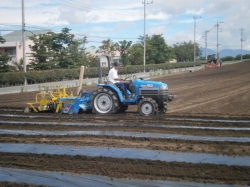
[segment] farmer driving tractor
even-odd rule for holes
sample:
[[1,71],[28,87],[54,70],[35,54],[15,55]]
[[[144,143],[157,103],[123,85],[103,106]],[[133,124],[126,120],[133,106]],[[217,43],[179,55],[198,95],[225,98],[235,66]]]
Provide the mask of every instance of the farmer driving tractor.
[[132,91],[130,90],[130,86],[128,82],[124,82],[125,80],[118,77],[118,71],[120,64],[118,62],[114,62],[114,65],[112,69],[110,69],[108,76],[108,80],[112,83],[116,85],[122,92],[126,100],[132,99],[131,98],[131,93]]

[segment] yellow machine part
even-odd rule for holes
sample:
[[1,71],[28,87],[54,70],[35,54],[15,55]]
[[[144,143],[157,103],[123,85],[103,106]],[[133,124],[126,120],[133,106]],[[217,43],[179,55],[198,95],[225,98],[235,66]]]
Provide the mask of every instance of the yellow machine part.
[[32,108],[34,112],[44,111],[49,110],[48,104],[49,105],[54,105],[55,111],[57,114],[62,107],[62,103],[57,101],[60,98],[65,98],[70,96],[71,97],[73,96],[72,91],[70,95],[67,95],[65,86],[62,90],[61,90],[59,86],[58,85],[56,91],[49,91],[45,92],[43,91],[37,94],[36,93],[36,98],[35,102],[28,102],[27,105],[28,105]]

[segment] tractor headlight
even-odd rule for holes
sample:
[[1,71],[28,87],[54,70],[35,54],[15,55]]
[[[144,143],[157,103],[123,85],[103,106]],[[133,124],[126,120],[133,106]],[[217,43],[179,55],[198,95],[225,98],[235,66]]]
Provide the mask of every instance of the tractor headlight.
[[167,90],[168,88],[168,86],[166,85],[162,85],[160,88],[160,90]]

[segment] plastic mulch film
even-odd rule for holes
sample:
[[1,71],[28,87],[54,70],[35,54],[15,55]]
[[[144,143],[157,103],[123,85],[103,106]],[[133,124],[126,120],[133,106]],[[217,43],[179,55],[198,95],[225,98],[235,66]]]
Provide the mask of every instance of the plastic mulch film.
[[81,155],[95,157],[103,156],[104,157],[123,158],[136,159],[140,159],[157,160],[169,162],[174,162],[174,161],[178,162],[199,163],[224,164],[229,165],[250,166],[250,161],[249,163],[250,157],[248,156],[231,156],[210,154],[200,153],[183,153],[179,152],[157,151],[144,149],[124,148],[95,147],[85,146],[80,146],[74,147],[76,146],[57,145],[37,144],[18,144],[0,143],[0,152],[19,153],[45,154],[62,155]]

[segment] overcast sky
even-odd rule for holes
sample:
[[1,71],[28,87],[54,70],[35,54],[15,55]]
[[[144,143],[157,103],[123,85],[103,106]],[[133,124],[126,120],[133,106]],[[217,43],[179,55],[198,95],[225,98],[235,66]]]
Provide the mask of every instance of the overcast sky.
[[[148,0],[146,7],[146,34],[150,35],[157,34],[162,34],[168,45],[185,41],[194,40],[194,20],[196,20],[196,42],[204,48],[205,44],[204,32],[208,30],[207,37],[208,48],[212,49],[216,49],[217,39],[217,28],[214,26],[219,22],[219,50],[224,49],[241,49],[241,27],[243,30],[243,49],[250,50],[250,0],[152,0]],[[102,40],[111,39],[115,42],[125,40],[136,42],[139,36],[143,36],[144,32],[144,5],[141,0],[24,0],[25,8],[25,16],[26,30],[51,29],[55,32],[60,32],[62,28],[67,27],[78,37],[88,36],[89,45],[99,46]],[[7,34],[6,30],[21,29],[22,19],[21,4],[21,0],[0,0],[0,25],[1,35]],[[197,19],[194,19],[195,14]]]

